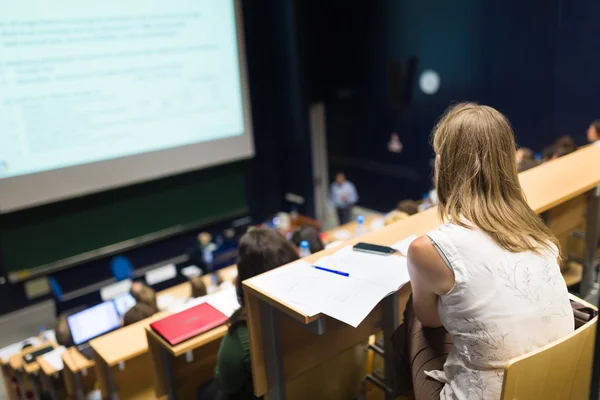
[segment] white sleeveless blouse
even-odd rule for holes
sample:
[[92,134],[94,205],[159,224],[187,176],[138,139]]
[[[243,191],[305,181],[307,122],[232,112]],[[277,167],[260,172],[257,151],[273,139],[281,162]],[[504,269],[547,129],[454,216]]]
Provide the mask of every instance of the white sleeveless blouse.
[[448,223],[428,234],[434,245],[455,275],[455,286],[439,299],[438,308],[442,323],[454,340],[454,346],[444,366],[444,371],[428,371],[427,375],[446,384],[439,398],[465,400],[482,399],[489,400],[500,399],[503,379],[503,370],[508,361],[545,345],[574,331],[574,319],[568,296],[566,285],[561,275],[557,259],[556,247],[540,256],[532,252],[513,253],[501,248],[486,234],[477,228],[469,229]]

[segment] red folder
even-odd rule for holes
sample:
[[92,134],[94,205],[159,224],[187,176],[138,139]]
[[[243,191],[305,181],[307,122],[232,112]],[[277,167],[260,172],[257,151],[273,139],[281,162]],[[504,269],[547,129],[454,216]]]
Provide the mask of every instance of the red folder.
[[151,328],[172,345],[176,345],[184,341],[216,327],[221,325],[227,321],[228,317],[207,303],[203,303],[150,324]]

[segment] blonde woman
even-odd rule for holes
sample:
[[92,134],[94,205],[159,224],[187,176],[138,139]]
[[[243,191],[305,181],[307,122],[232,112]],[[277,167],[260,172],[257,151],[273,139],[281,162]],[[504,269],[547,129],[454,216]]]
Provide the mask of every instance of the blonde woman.
[[[508,121],[501,113],[490,107],[469,103],[452,106],[442,117],[433,132],[433,146],[436,153],[436,186],[439,198],[439,215],[445,223],[435,230],[415,240],[409,248],[408,263],[412,286],[415,326],[438,329],[423,329],[421,346],[431,346],[429,339],[445,328],[448,333],[433,339],[437,360],[443,362],[443,370],[413,371],[415,397],[450,399],[500,399],[504,368],[508,360],[531,351],[572,332],[574,328],[574,320],[566,286],[559,271],[557,241],[542,221],[528,206],[517,177],[514,136]],[[413,363],[413,368],[432,368],[424,361]],[[444,349],[450,349],[445,363]],[[410,353],[414,355],[418,352],[411,348]]]

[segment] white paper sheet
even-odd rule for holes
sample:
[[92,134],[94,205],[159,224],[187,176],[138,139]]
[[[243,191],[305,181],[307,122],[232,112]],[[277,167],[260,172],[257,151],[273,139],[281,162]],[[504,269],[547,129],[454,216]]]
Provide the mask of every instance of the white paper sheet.
[[176,313],[204,303],[206,302],[227,316],[230,317],[240,306],[238,302],[235,287],[233,287],[223,290],[204,296],[192,299],[191,299],[184,304],[178,304],[173,307],[169,307],[169,311]]
[[393,248],[398,251],[405,256],[408,256],[408,251],[409,247],[412,243],[417,237],[416,235],[412,235],[398,242],[391,246]]
[[52,351],[47,353],[42,356],[57,372],[63,370],[64,366],[62,358],[62,353],[67,349],[63,346],[60,346]]
[[356,252],[347,247],[331,256],[321,258],[314,264],[327,268],[350,273],[348,277],[317,269],[308,263],[301,260],[252,279],[252,285],[309,316],[323,313],[355,327],[359,325],[382,299],[409,281],[405,258],[396,256],[387,257]]
[[345,230],[340,230],[335,232],[334,235],[333,235],[336,240],[346,240],[352,237],[352,233],[347,230],[343,229]]
[[36,337],[32,337],[10,345],[0,349],[0,358],[3,362],[7,362],[10,357],[20,352],[25,344],[30,344],[33,346],[39,346],[42,342]]
[[389,293],[395,291],[409,280],[406,258],[394,255],[385,256],[355,251],[349,246],[344,248],[329,256],[323,257],[315,261],[314,265],[326,268],[349,273],[351,278],[360,280],[387,287]]
[[345,242],[341,240],[337,240],[337,241],[332,242],[326,245],[325,248],[328,249],[333,248],[339,246]]

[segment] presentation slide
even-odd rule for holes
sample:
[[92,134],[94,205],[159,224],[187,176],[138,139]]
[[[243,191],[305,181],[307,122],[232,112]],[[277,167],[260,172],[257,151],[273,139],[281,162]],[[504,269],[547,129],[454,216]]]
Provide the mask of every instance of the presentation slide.
[[[248,135],[248,109],[240,61],[235,1],[229,0],[105,0],[96,2],[76,0],[0,0],[0,182],[15,177],[214,141]],[[166,173],[159,169],[145,177],[137,171],[130,181],[138,181],[176,172],[171,168]],[[45,196],[45,200],[79,194],[78,187]],[[87,179],[85,192],[102,189],[107,186],[107,181],[96,186]],[[184,170],[200,166],[186,163],[177,169]],[[11,198],[8,203],[18,208],[20,201]],[[61,180],[60,174],[44,178]],[[121,176],[117,186],[128,182]],[[247,145],[241,155],[248,156]],[[0,208],[5,209],[0,193]],[[234,157],[225,153],[226,160]]]

